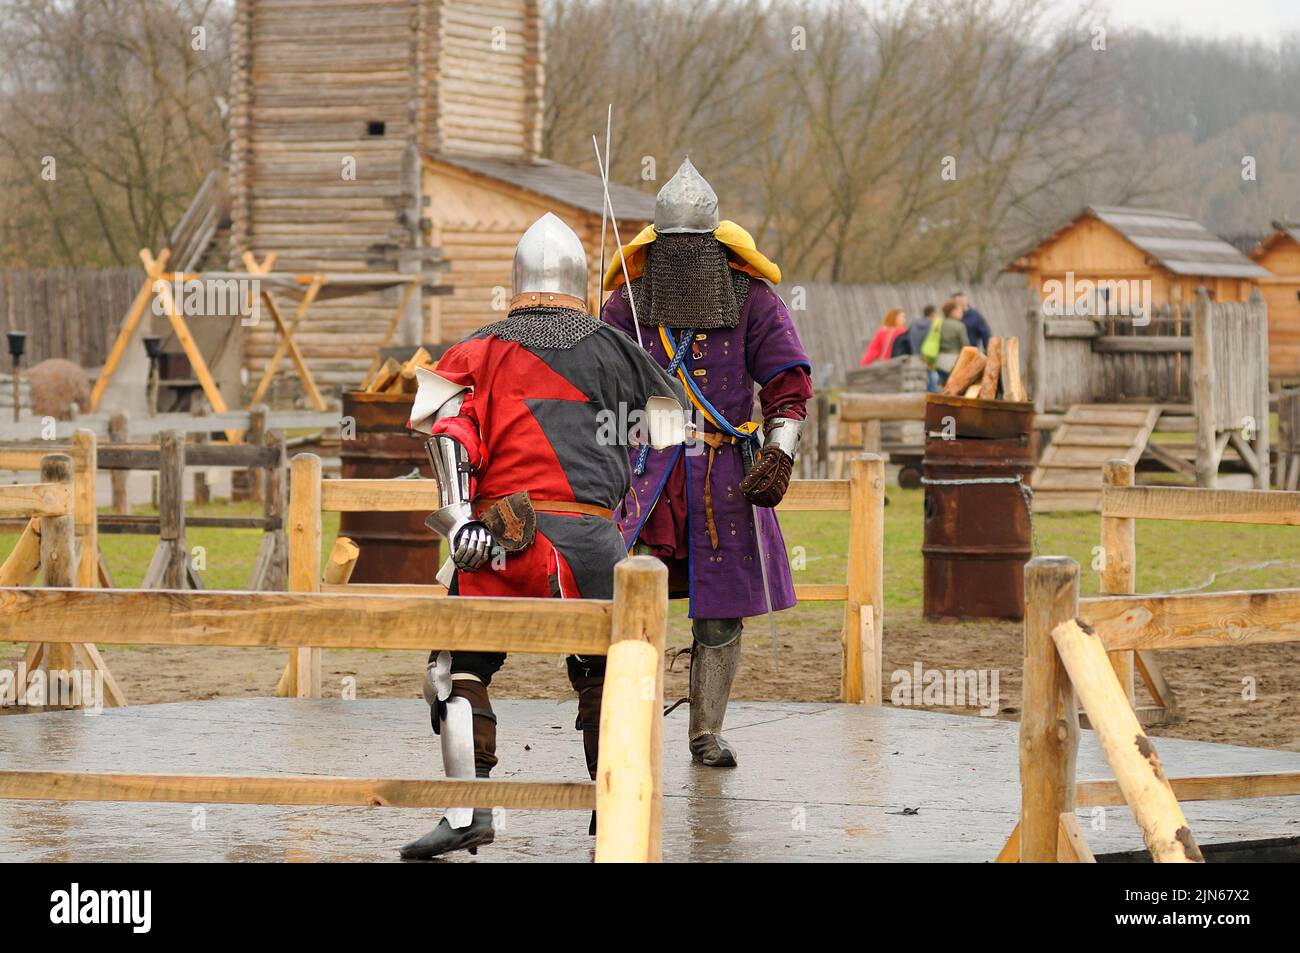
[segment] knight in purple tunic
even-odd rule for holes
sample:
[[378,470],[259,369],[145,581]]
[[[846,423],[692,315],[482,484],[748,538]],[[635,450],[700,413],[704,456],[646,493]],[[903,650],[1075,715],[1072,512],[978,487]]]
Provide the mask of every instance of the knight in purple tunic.
[[[796,601],[784,542],[774,509],[787,487],[811,388],[809,360],[784,303],[770,285],[780,281],[779,268],[758,251],[750,235],[732,222],[719,221],[716,194],[687,160],[657,196],[655,223],[622,248],[605,275],[605,289],[613,291],[602,309],[601,319],[640,339],[651,356],[685,384],[699,430],[691,443],[658,451],[632,450],[633,476],[630,491],[615,515],[627,547],[659,556],[669,565],[672,595],[688,597],[693,636],[690,688],[690,749],[695,760],[710,766],[734,766],[737,753],[720,732],[739,659],[742,619],[767,613],[788,608]],[[765,592],[757,540],[765,557],[770,594]],[[762,440],[753,422],[756,389],[762,424]]]

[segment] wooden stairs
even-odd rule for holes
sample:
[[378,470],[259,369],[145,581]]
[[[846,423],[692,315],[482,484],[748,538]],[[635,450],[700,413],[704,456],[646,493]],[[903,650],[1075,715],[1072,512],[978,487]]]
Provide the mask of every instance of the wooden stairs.
[[1100,511],[1103,466],[1109,459],[1122,458],[1136,465],[1162,412],[1159,404],[1077,404],[1069,407],[1048,448],[1041,457],[1031,479],[1034,495],[1033,512]]

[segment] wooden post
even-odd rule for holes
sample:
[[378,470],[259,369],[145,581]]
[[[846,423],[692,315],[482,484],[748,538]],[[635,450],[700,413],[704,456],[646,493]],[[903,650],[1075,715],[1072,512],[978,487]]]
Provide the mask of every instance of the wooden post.
[[841,698],[845,703],[882,705],[884,474],[884,460],[876,454],[866,454],[850,461],[849,469],[850,499],[847,592],[842,640],[842,658]]
[[[70,513],[62,516],[44,516],[40,518],[40,551],[45,587],[71,587],[76,585],[77,577],[75,542],[75,517]],[[66,697],[70,687],[65,681],[66,674],[74,669],[73,646],[69,643],[46,643],[42,651],[42,665],[47,673],[47,702],[56,702],[59,697]],[[74,474],[72,458],[64,453],[44,456],[41,462],[41,483],[73,483]]]
[[1143,731],[1114,674],[1100,640],[1072,619],[1066,619],[1052,630],[1052,642],[1083,705],[1120,788],[1140,827],[1148,850],[1156,862],[1204,862],[1202,856],[1166,777],[1153,745]]
[[638,556],[622,560],[615,569],[613,618],[601,716],[601,743],[596,779],[597,828],[596,857],[597,862],[659,862],[662,858],[662,719],[663,661],[666,638],[667,598],[667,568],[654,557]]
[[[349,538],[340,536],[336,538],[324,571],[324,582],[336,585],[346,584],[349,580],[359,556],[359,547]],[[276,696],[285,697],[293,694],[292,681],[297,666],[291,662],[286,665],[277,684]]]
[[274,467],[261,471],[264,481],[262,489],[263,513],[268,522],[277,521],[280,526],[271,532],[273,549],[268,588],[278,590],[286,588],[287,570],[287,545],[284,525],[285,515],[285,502],[287,494],[288,459],[285,435],[279,431],[271,431],[265,435],[265,444],[278,450],[277,462]]
[[829,470],[828,428],[830,415],[830,405],[829,396],[823,392],[819,392],[815,397],[816,411],[816,461],[814,477],[822,479],[827,478]]
[[[113,470],[110,476],[112,487],[112,510],[114,514],[130,515],[130,506],[128,494],[128,483],[129,471]],[[125,412],[114,413],[110,419],[108,427],[109,442],[114,443],[123,443],[128,440],[129,430],[129,418]]]
[[[265,404],[254,404],[249,411],[249,428],[244,437],[245,442],[254,446],[262,445],[266,437],[269,411]],[[247,484],[242,499],[257,501],[263,500],[262,471],[256,468],[251,468],[244,473]]]
[[1199,487],[1216,489],[1219,454],[1216,445],[1216,420],[1214,398],[1216,387],[1211,316],[1212,307],[1206,290],[1202,287],[1196,291],[1193,319],[1193,405],[1196,425],[1196,482]]
[[[202,470],[196,470],[193,474],[193,494],[195,506],[207,505],[210,501],[210,489],[207,478],[207,473]],[[191,411],[192,416],[201,418],[208,415],[208,409],[200,402],[196,402]],[[210,444],[210,435],[206,432],[192,434],[192,442],[196,444]]]
[[[1136,559],[1135,520],[1131,518],[1118,518],[1105,515],[1104,506],[1101,524],[1101,539],[1103,562],[1099,587],[1102,594],[1123,594],[1134,593],[1136,589]],[[1129,650],[1109,653],[1118,681],[1124,689],[1131,705],[1135,705],[1134,653]],[[1121,457],[1108,461],[1103,467],[1103,482],[1105,486],[1130,487],[1135,484],[1134,465]]]
[[[304,453],[292,458],[288,523],[289,548],[288,589],[295,592],[319,592],[322,550],[321,507],[321,460],[317,455]],[[321,697],[321,649],[305,647],[290,650],[290,675],[288,686],[291,695],[298,697]]]
[[97,471],[97,444],[95,432],[88,430],[76,430],[72,436],[72,449],[75,462],[73,514],[76,534],[79,544],[79,558],[76,586],[83,588],[96,588],[98,584],[99,553],[98,549],[96,493]]
[[1078,717],[1073,688],[1050,635],[1056,626],[1077,614],[1079,567],[1074,560],[1063,557],[1037,557],[1025,567],[1024,663],[1020,739],[1021,804],[1019,841],[1021,862],[1055,862],[1058,855],[1059,815],[1075,810],[1075,762],[1079,739]]
[[1257,463],[1254,485],[1256,489],[1265,490],[1270,489],[1270,456],[1271,426],[1268,378],[1267,372],[1259,369],[1269,367],[1267,321],[1266,308],[1259,286],[1255,285],[1251,293],[1248,307],[1258,318],[1258,363],[1256,371],[1262,378],[1258,391],[1258,405],[1253,415],[1255,420],[1254,437],[1254,450]]
[[185,438],[183,433],[173,430],[161,434],[160,442],[159,499],[160,545],[168,549],[161,582],[164,589],[185,589],[187,578],[186,566],[189,556],[186,546],[184,500]]

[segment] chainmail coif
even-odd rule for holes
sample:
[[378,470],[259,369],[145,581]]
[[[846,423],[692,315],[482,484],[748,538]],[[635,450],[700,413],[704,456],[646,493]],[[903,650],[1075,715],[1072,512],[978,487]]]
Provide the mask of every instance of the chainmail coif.
[[748,292],[750,276],[729,267],[726,247],[711,234],[669,234],[659,236],[647,247],[644,274],[632,282],[631,292],[635,297],[637,316],[641,323],[677,329],[705,330],[736,327],[739,322],[739,310]]
[[531,348],[570,349],[586,337],[600,329],[601,322],[585,312],[575,309],[539,306],[515,309],[504,320],[487,325],[480,329],[480,335],[493,335],[502,340],[517,342]]

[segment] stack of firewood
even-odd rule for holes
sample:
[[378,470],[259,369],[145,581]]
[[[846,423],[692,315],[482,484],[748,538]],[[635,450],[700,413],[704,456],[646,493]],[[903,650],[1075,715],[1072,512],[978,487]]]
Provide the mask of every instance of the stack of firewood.
[[407,362],[401,362],[391,357],[384,362],[365,388],[365,393],[383,393],[392,394],[415,393],[418,387],[414,370],[420,366],[426,366],[432,363],[432,358],[424,347],[419,347]]
[[999,398],[1012,401],[1027,401],[1027,397],[1020,371],[1018,337],[990,337],[986,356],[975,346],[967,346],[962,349],[942,391],[943,395],[992,400]]

